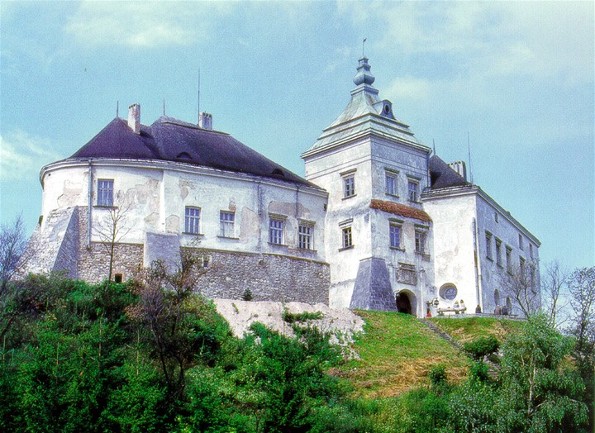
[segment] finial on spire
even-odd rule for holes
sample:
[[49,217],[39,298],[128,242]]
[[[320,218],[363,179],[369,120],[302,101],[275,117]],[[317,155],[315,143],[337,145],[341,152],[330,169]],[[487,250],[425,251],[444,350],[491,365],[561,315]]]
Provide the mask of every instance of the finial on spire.
[[368,59],[365,56],[359,59],[359,64],[357,68],[357,73],[353,79],[354,83],[359,86],[361,84],[371,85],[375,82],[375,78],[370,71],[371,67],[368,63]]
[[365,57],[365,43],[367,40],[367,38],[364,38],[362,42],[362,58]]

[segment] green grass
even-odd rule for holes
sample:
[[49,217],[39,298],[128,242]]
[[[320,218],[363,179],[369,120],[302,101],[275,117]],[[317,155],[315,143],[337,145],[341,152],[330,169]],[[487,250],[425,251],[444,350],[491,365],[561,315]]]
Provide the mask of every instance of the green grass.
[[467,375],[468,358],[430,330],[418,319],[412,316],[399,313],[364,311],[356,311],[366,321],[365,332],[355,341],[354,348],[361,358],[348,362],[333,373],[348,380],[354,387],[354,396],[368,398],[391,397],[425,384],[429,384],[428,373],[432,366],[439,364],[445,365],[449,381],[458,382]]
[[[467,377],[470,360],[467,356],[430,330],[422,321],[410,315],[390,312],[356,311],[366,321],[365,332],[356,339],[353,348],[360,358],[352,360],[335,369],[331,373],[345,379],[353,388],[353,398],[373,399],[396,396],[420,386],[429,385],[428,374],[432,367],[441,364],[445,366],[449,383],[458,383]],[[470,317],[468,318],[432,318],[431,321],[461,344],[482,337],[493,335],[502,343],[507,335],[518,330],[523,322],[514,320],[482,317]]]
[[499,318],[485,317],[452,318],[445,317],[441,318],[435,318],[429,319],[443,331],[449,334],[454,340],[463,344],[474,340],[480,337],[485,337],[491,335],[497,338],[500,343],[504,341],[507,335],[518,330],[523,322],[518,320],[502,319]]

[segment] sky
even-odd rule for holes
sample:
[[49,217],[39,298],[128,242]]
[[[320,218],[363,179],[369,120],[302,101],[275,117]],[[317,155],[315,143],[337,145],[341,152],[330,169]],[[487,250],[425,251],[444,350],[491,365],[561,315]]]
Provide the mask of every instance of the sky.
[[446,161],[467,160],[475,182],[543,242],[540,251],[542,263],[557,260],[568,269],[595,265],[594,106],[594,2],[582,2],[329,2],[195,2],[162,1],[158,2],[41,2],[1,1],[0,6],[0,224],[9,225],[21,214],[29,234],[34,230],[41,208],[40,168],[45,164],[71,156],[117,115],[125,118],[129,104],[140,103],[142,124],[150,124],[163,114],[196,124],[198,108],[213,114],[213,125],[303,177],[305,168],[300,156],[348,104],[363,40],[381,98],[391,100],[396,117],[409,125],[417,137]]

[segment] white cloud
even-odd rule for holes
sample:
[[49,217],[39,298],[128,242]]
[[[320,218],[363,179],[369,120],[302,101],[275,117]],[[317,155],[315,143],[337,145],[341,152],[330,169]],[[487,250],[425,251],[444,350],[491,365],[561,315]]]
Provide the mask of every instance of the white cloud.
[[44,165],[61,158],[56,153],[51,150],[52,146],[49,140],[38,137],[32,136],[21,130],[14,130],[5,135],[0,135],[0,181],[15,180],[26,180],[30,179],[37,174],[40,168]]
[[520,73],[547,80],[557,76],[566,83],[588,83],[593,81],[593,17],[594,7],[592,2],[368,2],[338,3],[338,9],[341,14],[348,16],[356,27],[378,29],[383,30],[375,44],[389,55],[395,51],[408,57],[416,55],[427,56],[445,56],[456,62],[458,67],[469,75],[476,75],[482,77],[514,75]]
[[83,1],[74,15],[69,18],[64,30],[79,42],[91,45],[119,45],[142,48],[173,45],[188,45],[209,37],[220,15],[227,13],[230,9],[230,5],[224,2],[152,2],[111,2]]
[[424,100],[430,97],[436,91],[432,89],[433,83],[429,80],[421,78],[409,76],[397,77],[383,90],[392,100],[399,101],[409,100],[414,101],[422,99]]

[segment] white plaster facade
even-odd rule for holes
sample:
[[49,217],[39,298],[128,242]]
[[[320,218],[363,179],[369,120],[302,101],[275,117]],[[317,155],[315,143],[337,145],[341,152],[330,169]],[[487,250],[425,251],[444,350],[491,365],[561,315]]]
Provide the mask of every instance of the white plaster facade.
[[[426,192],[423,196],[424,207],[434,222],[434,256],[435,279],[440,305],[450,309],[456,301],[463,300],[467,308],[474,311],[478,308],[485,313],[501,313],[504,306],[509,314],[521,315],[521,313],[506,282],[509,275],[519,273],[522,261],[529,275],[534,272],[533,291],[539,303],[539,240],[480,188],[474,185],[470,185]],[[455,286],[457,293],[455,300],[444,298],[444,287]]]
[[[324,222],[327,194],[324,190],[238,173],[232,173],[177,163],[161,161],[135,161],[102,159],[86,161],[60,161],[44,167],[41,173],[43,189],[42,220],[42,232],[50,213],[60,208],[77,206],[85,207],[91,215],[90,242],[101,242],[97,228],[105,223],[110,207],[97,205],[97,185],[99,179],[113,179],[114,205],[124,209],[122,224],[122,243],[144,244],[146,232],[180,235],[180,245],[226,250],[286,254],[318,260],[324,260]],[[200,209],[199,234],[185,233],[184,224],[186,206]],[[269,225],[270,215],[283,220],[283,242],[279,245],[269,242]],[[311,249],[298,248],[298,226],[303,223],[313,226]],[[235,213],[234,231],[222,237],[220,217],[221,210]]]

